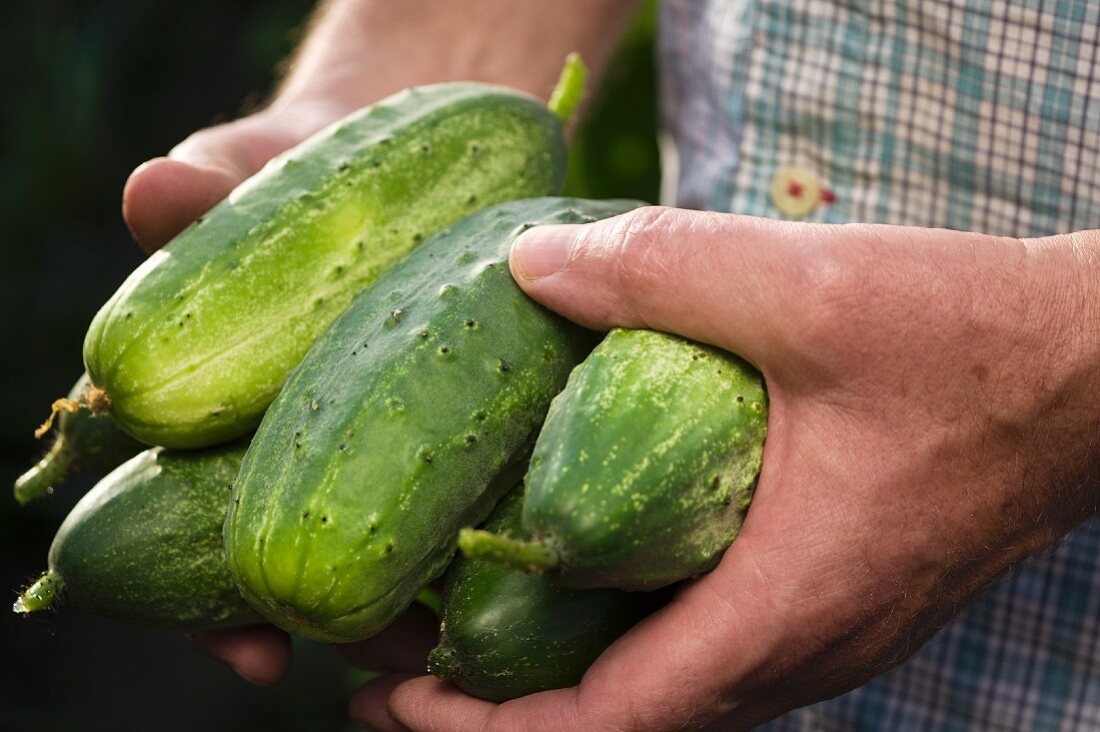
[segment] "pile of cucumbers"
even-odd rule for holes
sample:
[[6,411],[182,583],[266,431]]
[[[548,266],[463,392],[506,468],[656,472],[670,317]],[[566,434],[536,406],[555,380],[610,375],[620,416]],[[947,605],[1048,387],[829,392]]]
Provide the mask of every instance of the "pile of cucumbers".
[[740,529],[760,470],[768,406],[760,374],[732,354],[666,334],[624,329],[598,334],[565,320],[526,297],[509,275],[508,256],[513,240],[533,225],[590,222],[629,211],[642,203],[554,198],[562,186],[566,156],[562,127],[578,98],[583,68],[571,58],[549,108],[514,90],[474,83],[448,83],[407,90],[343,119],[275,159],[135,271],[97,314],[84,340],[85,375],[55,409],[61,413],[54,448],[15,485],[21,503],[51,491],[72,465],[111,471],[73,508],[50,548],[47,571],[14,603],[16,612],[40,611],[59,602],[121,620],[188,631],[268,621],[298,636],[336,643],[361,641],[385,629],[433,581],[445,574],[439,646],[429,655],[428,670],[476,696],[496,701],[577,683],[597,655],[667,598],[659,589],[712,569]]

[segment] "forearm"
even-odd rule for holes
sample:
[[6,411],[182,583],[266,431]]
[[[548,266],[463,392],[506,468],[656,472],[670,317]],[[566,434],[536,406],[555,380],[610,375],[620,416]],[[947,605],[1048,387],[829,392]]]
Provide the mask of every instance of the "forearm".
[[333,102],[353,109],[409,86],[451,80],[476,80],[512,86],[546,99],[567,53],[578,50],[597,76],[611,54],[622,24],[635,4],[634,0],[557,0],[551,3],[496,0],[331,0],[320,8],[271,106],[277,109],[303,102]]

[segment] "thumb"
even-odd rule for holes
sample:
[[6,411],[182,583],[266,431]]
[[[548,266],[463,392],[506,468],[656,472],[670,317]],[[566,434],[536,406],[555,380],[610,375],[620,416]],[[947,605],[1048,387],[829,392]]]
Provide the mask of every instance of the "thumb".
[[555,311],[587,327],[604,330],[617,326],[647,328],[671,332],[731,350],[756,363],[775,345],[776,327],[791,308],[789,296],[798,290],[799,269],[806,238],[814,233],[805,226],[753,217],[657,207],[648,207],[590,224],[540,226],[526,231],[513,245],[510,262],[514,279],[530,296]]
[[123,216],[133,236],[140,246],[150,253],[158,249],[223,198],[243,179],[232,170],[220,167],[192,164],[161,156],[142,164],[130,175],[123,192]]
[[268,109],[236,121],[199,131],[175,147],[168,156],[153,159],[136,168],[124,186],[122,207],[123,217],[137,242],[147,251],[152,252],[165,244],[192,222],[220,201],[239,183],[259,170],[270,158],[291,147],[349,110],[337,105],[314,105],[307,107]]

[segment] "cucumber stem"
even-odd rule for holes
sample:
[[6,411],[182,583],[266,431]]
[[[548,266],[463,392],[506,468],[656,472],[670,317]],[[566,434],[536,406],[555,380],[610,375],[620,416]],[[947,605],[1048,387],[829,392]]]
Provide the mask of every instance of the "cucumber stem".
[[52,427],[57,416],[63,412],[74,413],[78,412],[83,405],[80,401],[66,398],[59,398],[54,401],[51,406],[51,411],[47,419],[36,429],[34,434],[36,439],[39,439],[49,432]]
[[84,390],[80,397],[80,406],[88,408],[93,416],[98,416],[106,413],[110,410],[111,404],[111,400],[107,391],[92,384],[88,384]]
[[518,540],[481,530],[467,528],[460,531],[458,542],[459,547],[467,558],[485,560],[504,565],[530,573],[539,574],[558,567],[561,559],[556,552],[544,542]]
[[53,445],[43,458],[16,480],[13,491],[15,499],[22,505],[51,492],[53,488],[65,478],[73,464],[75,455],[67,446],[63,435],[59,434]]
[[585,88],[587,76],[587,68],[580,56],[575,52],[569,54],[566,58],[558,80],[548,103],[548,109],[560,119],[563,124],[567,123],[583,95]]
[[48,570],[19,596],[13,606],[13,612],[24,614],[48,609],[56,599],[61,589],[62,584],[60,577],[52,570]]
[[416,596],[416,602],[434,613],[438,619],[441,609],[441,598],[439,594],[430,588],[425,588]]
[[99,415],[109,411],[111,403],[110,398],[106,391],[89,383],[77,399],[63,398],[56,399],[52,404],[50,414],[46,421],[35,430],[36,439],[43,437],[52,427],[57,416],[63,412],[75,413],[84,408],[88,409],[94,415]]

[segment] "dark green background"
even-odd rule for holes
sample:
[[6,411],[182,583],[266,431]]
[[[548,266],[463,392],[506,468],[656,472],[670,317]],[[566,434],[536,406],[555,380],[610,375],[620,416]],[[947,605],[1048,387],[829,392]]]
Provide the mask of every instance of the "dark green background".
[[[0,475],[9,485],[44,449],[31,436],[53,399],[63,394],[81,370],[80,349],[84,331],[95,310],[142,259],[119,215],[120,191],[129,172],[142,161],[163,153],[193,130],[240,115],[270,91],[278,62],[287,56],[313,3],[308,0],[106,0],[83,2],[18,2],[5,7],[5,37],[0,59],[0,343],[6,348],[0,367],[5,420],[0,420]],[[176,634],[127,626],[69,611],[21,619],[0,607],[0,730],[108,729],[113,730],[282,730],[346,728],[344,706],[356,679],[324,646],[300,643],[289,679],[273,689],[252,688],[221,666],[197,654]],[[633,23],[603,91],[574,144],[568,192],[595,197],[626,196],[655,200],[658,187],[652,57],[652,6]],[[85,475],[67,482],[55,496],[21,509],[9,498],[0,495],[0,588],[14,601],[16,590],[43,569],[49,543],[63,516],[94,481]]]

